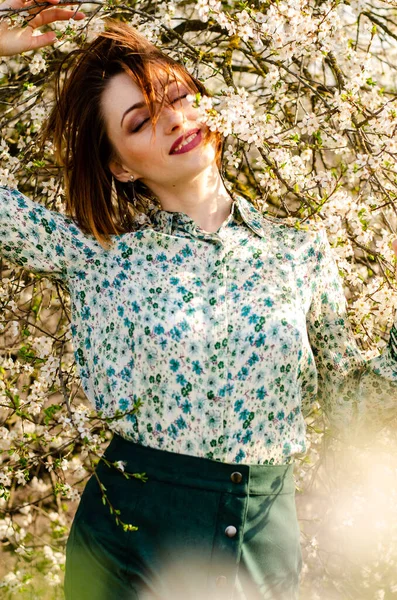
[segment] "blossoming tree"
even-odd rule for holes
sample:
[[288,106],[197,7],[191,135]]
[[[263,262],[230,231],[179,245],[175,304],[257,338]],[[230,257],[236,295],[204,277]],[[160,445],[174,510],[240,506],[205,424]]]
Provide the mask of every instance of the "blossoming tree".
[[[397,137],[396,75],[397,71],[397,2],[320,0],[264,1],[173,0],[165,2],[108,0],[78,1],[75,6],[86,13],[84,21],[71,19],[43,27],[50,45],[4,59],[0,64],[1,126],[0,155],[0,184],[18,188],[28,196],[54,210],[65,212],[62,173],[55,161],[51,139],[42,154],[36,140],[53,100],[51,74],[64,55],[97,35],[108,16],[127,21],[203,81],[214,96],[191,98],[199,108],[201,120],[225,135],[224,174],[229,186],[252,201],[260,210],[306,226],[307,217],[317,214],[325,226],[344,283],[353,331],[364,357],[375,357],[387,343],[397,304],[395,258],[392,243],[397,234]],[[61,598],[65,542],[81,490],[111,435],[112,423],[94,413],[81,389],[75,367],[76,357],[71,343],[70,298],[61,284],[2,261],[0,293],[1,362],[0,367],[0,535],[2,542],[1,588],[11,598],[31,597],[33,589],[39,598]],[[308,455],[298,461],[297,481],[304,553],[302,592],[304,599],[328,598],[383,599],[396,595],[397,481],[393,458],[396,448],[392,425],[379,437],[377,453],[365,443],[351,454],[340,448],[325,423],[320,407],[316,404],[307,420],[311,445]],[[21,2],[19,9],[0,5],[2,18],[10,18],[15,27],[26,26],[31,17]],[[350,469],[349,484],[341,482],[340,459]],[[370,487],[363,472],[378,475]],[[379,514],[369,528],[367,524],[375,506]],[[366,524],[366,533],[357,537],[357,525]],[[49,3],[36,1],[38,15]],[[113,509],[103,489],[103,500]]]

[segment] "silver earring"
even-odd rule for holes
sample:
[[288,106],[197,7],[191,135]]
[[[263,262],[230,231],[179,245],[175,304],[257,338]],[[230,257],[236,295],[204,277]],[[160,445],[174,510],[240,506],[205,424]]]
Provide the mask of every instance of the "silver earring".
[[134,181],[134,177],[135,176],[131,175],[129,180],[130,184],[130,186],[132,189],[132,197],[133,195],[132,202],[135,208],[136,207],[137,199],[135,191],[135,187],[133,183]]

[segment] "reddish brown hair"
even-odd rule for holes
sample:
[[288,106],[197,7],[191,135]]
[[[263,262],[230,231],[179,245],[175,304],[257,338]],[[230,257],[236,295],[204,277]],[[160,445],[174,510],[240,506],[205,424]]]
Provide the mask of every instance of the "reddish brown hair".
[[[198,92],[202,95],[211,95],[202,83],[187,72],[183,66],[165,54],[133,28],[122,22],[107,19],[104,32],[100,33],[94,41],[68,54],[58,68],[55,81],[55,103],[42,133],[42,142],[50,138],[54,143],[57,160],[64,168],[67,212],[85,233],[91,233],[105,249],[111,240],[110,236],[125,233],[134,229],[136,212],[146,213],[150,202],[159,205],[158,201],[143,182],[138,181],[134,184],[137,200],[137,210],[131,203],[132,185],[121,182],[114,178],[109,168],[109,162],[116,154],[108,138],[100,104],[103,91],[111,77],[125,71],[140,88],[149,109],[153,130],[165,100],[166,90],[171,77],[179,76],[191,89],[193,94]],[[209,142],[212,137],[216,144],[216,162],[220,169],[223,144],[221,133],[208,131],[205,142]],[[159,97],[152,80],[153,74],[159,71],[167,76],[166,82],[161,84],[163,93]]]

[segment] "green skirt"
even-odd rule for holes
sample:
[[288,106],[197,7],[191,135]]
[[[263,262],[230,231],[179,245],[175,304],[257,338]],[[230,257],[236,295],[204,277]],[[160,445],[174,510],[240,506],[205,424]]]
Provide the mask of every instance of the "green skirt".
[[[124,461],[126,473],[146,473],[147,482],[133,477],[128,479],[113,466],[108,466],[101,460],[86,486],[73,522],[66,550],[65,596],[67,600],[287,600],[297,600],[301,565],[300,535],[296,512],[293,466],[243,465],[232,464],[144,447],[115,435],[103,456],[108,462]],[[126,531],[116,520],[117,513],[111,514],[110,506],[117,511],[119,520],[139,528]],[[104,503],[98,479],[104,486],[108,500]]]

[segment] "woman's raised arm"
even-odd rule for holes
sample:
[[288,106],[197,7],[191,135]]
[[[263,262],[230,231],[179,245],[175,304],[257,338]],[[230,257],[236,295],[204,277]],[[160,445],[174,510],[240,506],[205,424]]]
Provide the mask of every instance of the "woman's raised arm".
[[[72,18],[77,20],[85,17],[85,13],[72,9],[62,8],[58,6],[61,0],[47,0],[49,7],[43,10],[43,6],[37,6],[37,1],[33,0],[7,0],[0,5],[0,56],[10,56],[31,50],[37,49],[54,43],[57,39],[55,33],[51,31],[38,35],[32,35],[35,30],[45,25],[62,20],[68,20]],[[9,19],[6,18],[10,10],[18,11],[21,9],[28,11],[32,18],[26,27],[10,27]],[[74,4],[73,0],[69,3]]]
[[100,247],[96,241],[84,235],[71,218],[55,211],[50,210],[37,202],[33,201],[17,190],[0,186],[0,255],[12,263],[21,266],[30,271],[44,273],[62,280],[67,284],[72,271],[83,270],[93,261]]
[[[50,210],[26,197],[17,190],[0,186],[0,255],[10,261],[32,271],[48,273],[66,281],[70,267],[75,267],[95,253],[86,243],[86,238],[71,220],[56,212]],[[48,8],[41,6],[33,0],[7,0],[0,5],[0,56],[9,56],[50,45],[57,39],[54,32],[48,32],[33,36],[35,30],[56,21],[73,19],[83,19],[85,14],[76,10],[52,6],[58,4],[63,0],[47,0]],[[12,11],[21,11],[28,12],[29,24],[25,27],[12,27],[7,16]]]

